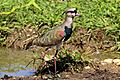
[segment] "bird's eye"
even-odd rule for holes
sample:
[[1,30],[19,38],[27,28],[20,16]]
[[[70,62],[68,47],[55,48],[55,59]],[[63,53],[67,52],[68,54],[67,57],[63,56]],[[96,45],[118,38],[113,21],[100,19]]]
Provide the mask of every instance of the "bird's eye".
[[77,13],[77,10],[74,10],[74,13]]

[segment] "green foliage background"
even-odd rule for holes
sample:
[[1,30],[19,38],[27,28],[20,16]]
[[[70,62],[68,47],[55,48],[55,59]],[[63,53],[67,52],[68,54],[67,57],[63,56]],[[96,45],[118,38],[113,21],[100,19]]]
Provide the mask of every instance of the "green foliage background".
[[[58,0],[0,0],[0,43],[2,43],[5,39],[9,32],[10,34],[10,29],[16,27],[18,27],[19,28],[24,26],[25,25],[31,24],[35,26],[43,23],[47,24],[49,27],[53,27],[56,25],[57,25],[63,21],[65,15],[62,14],[66,9],[70,7],[74,7],[77,8],[82,17],[76,19],[74,24],[75,28],[83,27],[91,29],[99,28],[103,28],[106,30],[106,34],[114,37],[116,41],[120,41],[120,0],[64,0],[66,1]],[[113,33],[115,34],[112,34]]]

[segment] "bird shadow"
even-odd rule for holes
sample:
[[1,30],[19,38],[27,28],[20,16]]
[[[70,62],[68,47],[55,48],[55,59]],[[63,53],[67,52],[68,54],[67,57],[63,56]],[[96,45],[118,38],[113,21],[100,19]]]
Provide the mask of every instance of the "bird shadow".
[[[56,74],[58,74],[64,72],[69,72],[67,71],[71,72],[75,71],[79,72],[82,71],[85,66],[89,64],[89,62],[87,61],[82,61],[84,60],[77,61],[72,58],[72,56],[68,55],[64,56],[66,57],[61,57],[61,56],[57,59],[56,64],[57,69],[56,70]],[[46,65],[36,71],[35,75],[44,74],[54,74],[55,73],[54,60],[52,59],[53,60],[46,61]]]

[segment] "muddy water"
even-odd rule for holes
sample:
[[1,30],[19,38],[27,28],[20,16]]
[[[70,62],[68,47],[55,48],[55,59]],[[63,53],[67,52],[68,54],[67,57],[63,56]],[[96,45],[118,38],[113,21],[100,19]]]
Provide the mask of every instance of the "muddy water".
[[26,66],[30,60],[31,60],[33,56],[32,52],[23,50],[17,50],[5,48],[0,47],[0,77],[3,77],[4,75],[13,76],[28,76],[33,75],[35,71],[32,67],[30,64],[27,68]]

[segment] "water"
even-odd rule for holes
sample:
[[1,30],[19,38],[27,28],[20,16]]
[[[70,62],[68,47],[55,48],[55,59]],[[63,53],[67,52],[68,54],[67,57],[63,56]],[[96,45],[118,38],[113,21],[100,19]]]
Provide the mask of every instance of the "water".
[[32,52],[23,50],[17,50],[5,48],[0,48],[0,77],[4,77],[4,75],[13,76],[29,76],[34,75],[35,71],[32,67],[30,64],[27,68],[26,66],[30,60],[31,60],[33,55],[32,56]]
[[28,70],[20,70],[16,72],[0,72],[0,76],[1,78],[5,76],[5,75],[12,76],[17,76],[15,77],[22,76],[29,76],[34,75],[35,71],[36,70],[32,70],[26,69]]

